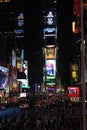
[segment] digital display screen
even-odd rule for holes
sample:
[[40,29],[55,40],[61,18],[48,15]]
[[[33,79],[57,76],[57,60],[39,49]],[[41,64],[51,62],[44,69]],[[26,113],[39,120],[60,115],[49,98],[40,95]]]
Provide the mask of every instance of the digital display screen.
[[46,60],[46,85],[55,85],[56,81],[56,77],[55,79],[56,75],[56,65],[55,60],[51,60],[53,59],[49,60]]
[[26,93],[20,93],[20,97],[26,97]]
[[15,35],[15,38],[23,38],[24,36],[24,15],[25,14],[21,13],[17,16],[15,23],[16,27],[14,31]]
[[51,78],[48,78],[47,76],[46,81],[46,85],[55,85],[56,84],[56,80],[55,77]]
[[[46,54],[45,58],[48,59],[56,59],[56,49],[54,45],[47,45],[45,54]],[[48,43],[50,43],[49,41]],[[52,42],[52,41],[51,40],[51,42]]]
[[68,96],[71,97],[75,97],[79,96],[80,92],[79,87],[68,87]]
[[46,60],[46,75],[49,76],[55,76],[56,74],[55,73],[56,71],[56,67],[55,60]]
[[30,88],[30,86],[28,86],[28,80],[26,79],[18,79],[18,80],[20,83],[21,88]]
[[56,32],[56,28],[54,27],[52,27],[48,28],[48,27],[44,29],[44,35],[47,36],[55,36]]
[[9,69],[5,67],[1,66],[0,67],[0,89],[3,89],[7,86],[9,74]]

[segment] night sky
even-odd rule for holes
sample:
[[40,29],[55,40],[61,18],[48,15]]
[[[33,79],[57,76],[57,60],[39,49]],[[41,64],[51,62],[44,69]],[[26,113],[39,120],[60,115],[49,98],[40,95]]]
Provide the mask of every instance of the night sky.
[[[42,18],[41,9],[42,9],[41,4],[39,1],[32,0],[32,2],[25,2],[25,44],[25,57],[28,58],[30,70],[29,71],[30,76],[31,74],[30,82],[39,82],[40,80],[40,76],[39,72],[40,68],[40,55],[41,43],[42,43],[41,39],[43,38],[42,31],[42,25],[44,24],[40,22],[42,22]],[[69,64],[72,60],[72,28],[71,23],[73,19],[73,0],[59,0],[58,5],[56,6],[58,6],[57,10],[59,22],[58,20],[59,27],[58,30],[59,31],[58,34],[59,51],[60,57],[59,56],[60,70],[62,75],[63,75],[62,79],[65,78],[66,82],[67,83],[68,83],[70,75],[69,76],[70,71],[69,73],[70,64]],[[61,69],[62,68],[64,69]]]

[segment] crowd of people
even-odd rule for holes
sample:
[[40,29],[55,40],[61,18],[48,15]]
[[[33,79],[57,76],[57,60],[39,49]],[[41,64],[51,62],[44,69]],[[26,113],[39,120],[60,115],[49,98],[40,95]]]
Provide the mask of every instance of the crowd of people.
[[[72,113],[68,107],[66,108],[67,107],[63,105],[62,106],[60,102],[56,102],[55,104],[45,105],[45,104],[39,107],[33,106],[35,107],[25,109],[21,109],[19,114],[16,113],[14,109],[14,115],[10,118],[6,115],[5,114],[4,121],[3,123],[1,117],[0,120],[0,130],[82,130],[82,120],[81,116],[76,116],[75,111],[72,110]],[[76,109],[75,107],[74,109]]]

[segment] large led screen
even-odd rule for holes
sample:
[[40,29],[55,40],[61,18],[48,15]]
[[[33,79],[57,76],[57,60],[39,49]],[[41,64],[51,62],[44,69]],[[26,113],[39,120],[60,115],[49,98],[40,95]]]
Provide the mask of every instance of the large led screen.
[[55,71],[56,73],[56,65],[55,60],[46,60],[46,76],[55,76],[56,75]]
[[4,89],[7,85],[9,76],[9,69],[5,67],[1,66],[0,67],[0,89]]

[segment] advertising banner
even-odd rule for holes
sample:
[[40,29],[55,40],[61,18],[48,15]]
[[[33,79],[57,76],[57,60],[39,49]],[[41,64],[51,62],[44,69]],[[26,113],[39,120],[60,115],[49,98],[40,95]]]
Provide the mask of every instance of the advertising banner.
[[49,76],[55,76],[55,71],[56,67],[55,60],[46,60],[46,75]]
[[6,67],[0,66],[0,89],[5,89],[8,83],[9,75],[9,69]]
[[56,65],[55,60],[46,60],[46,84],[49,85],[55,85],[55,81],[56,73]]
[[78,97],[80,95],[80,91],[79,87],[68,87],[68,97]]
[[45,52],[46,56],[46,59],[55,59],[56,57],[56,51],[55,47],[47,47],[46,50],[46,54]]

